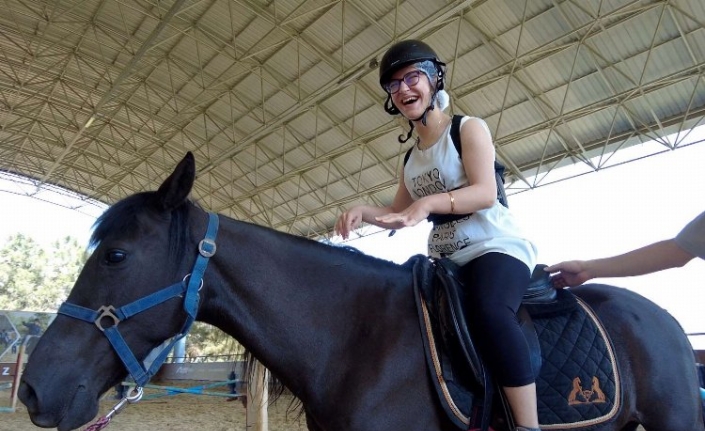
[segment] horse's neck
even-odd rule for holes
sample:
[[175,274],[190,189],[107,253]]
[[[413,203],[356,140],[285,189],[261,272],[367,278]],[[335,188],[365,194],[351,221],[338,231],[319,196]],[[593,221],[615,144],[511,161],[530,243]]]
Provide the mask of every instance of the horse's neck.
[[[355,363],[355,355],[370,355],[367,345],[372,349],[382,346],[389,335],[384,330],[397,326],[400,317],[395,315],[397,307],[413,312],[408,306],[414,302],[410,289],[404,289],[402,285],[410,285],[410,275],[398,267],[370,258],[242,223],[223,220],[218,238],[218,253],[213,259],[207,274],[207,286],[201,318],[217,326],[235,338],[298,395],[307,391],[308,382],[325,380],[337,387],[333,379],[340,378],[340,372],[331,372],[331,364]],[[376,264],[386,269],[374,269]],[[370,358],[358,361],[363,363]]]

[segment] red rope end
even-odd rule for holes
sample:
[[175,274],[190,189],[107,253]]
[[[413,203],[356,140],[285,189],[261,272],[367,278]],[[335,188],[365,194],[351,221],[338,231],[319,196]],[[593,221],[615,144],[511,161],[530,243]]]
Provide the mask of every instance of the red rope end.
[[110,422],[110,418],[106,416],[104,416],[97,421],[93,424],[86,428],[85,431],[99,431],[105,428]]

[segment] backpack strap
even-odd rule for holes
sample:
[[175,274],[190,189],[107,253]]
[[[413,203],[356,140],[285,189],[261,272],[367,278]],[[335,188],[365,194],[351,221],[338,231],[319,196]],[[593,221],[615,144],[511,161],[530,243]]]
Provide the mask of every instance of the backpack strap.
[[405,166],[406,165],[408,161],[410,156],[413,149],[413,145],[405,154],[404,158],[404,162],[403,166]]
[[[504,176],[505,166],[496,160],[494,162],[495,176],[497,187],[497,197],[501,204],[508,208],[508,202],[505,189],[504,188]],[[452,119],[450,134],[451,138],[460,158],[462,159],[462,149],[460,133],[460,127],[463,116],[461,115],[454,115]],[[411,150],[410,149],[405,158],[405,164],[410,154]]]
[[463,117],[462,115],[453,115],[451,123],[450,135],[453,143],[459,155],[459,158],[462,159],[462,149],[460,133],[460,128]]
[[[495,176],[497,187],[497,198],[501,204],[508,208],[508,202],[505,189],[504,188],[504,176],[505,166],[496,160],[494,162]],[[461,115],[454,115],[452,118],[450,133],[452,141],[461,159],[462,159],[462,149],[460,133],[460,127],[463,116]],[[404,166],[406,165],[413,149],[413,145],[405,154],[404,159]]]

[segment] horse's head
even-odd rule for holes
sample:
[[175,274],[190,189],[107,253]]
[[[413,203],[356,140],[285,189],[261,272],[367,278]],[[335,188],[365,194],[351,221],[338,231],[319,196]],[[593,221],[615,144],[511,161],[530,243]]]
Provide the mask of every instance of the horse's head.
[[[142,361],[153,349],[181,331],[188,316],[184,309],[184,301],[178,294],[133,315],[122,307],[170,286],[182,285],[181,281],[189,271],[197,255],[182,252],[192,241],[193,235],[186,223],[188,213],[193,207],[187,201],[195,176],[194,157],[189,152],[156,192],[139,193],[124,199],[111,207],[97,221],[90,241],[92,253],[82,270],[66,302],[33,351],[23,375],[19,395],[35,425],[42,427],[57,427],[60,431],[74,429],[89,421],[97,414],[99,396],[127,377],[127,369],[114,347],[115,343],[107,334],[124,339],[123,345],[138,361]],[[111,306],[118,311],[102,312]],[[87,318],[79,318],[82,312]]]

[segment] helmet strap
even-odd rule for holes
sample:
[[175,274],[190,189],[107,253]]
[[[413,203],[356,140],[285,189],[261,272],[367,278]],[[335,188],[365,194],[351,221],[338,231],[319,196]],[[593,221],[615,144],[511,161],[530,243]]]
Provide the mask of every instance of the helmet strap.
[[426,108],[421,116],[415,119],[411,119],[411,121],[417,121],[421,120],[422,124],[427,127],[427,116],[429,112],[430,111],[435,109],[435,103],[437,98],[438,90],[434,89],[429,106]]
[[387,94],[387,98],[384,105],[384,108],[387,113],[391,115],[398,115],[401,113],[398,109],[394,104],[391,99],[391,94]]
[[398,141],[401,143],[405,143],[409,140],[411,139],[413,133],[414,127],[414,123],[410,120],[408,120],[408,121],[410,128],[408,132],[405,137],[403,134],[398,136]]

